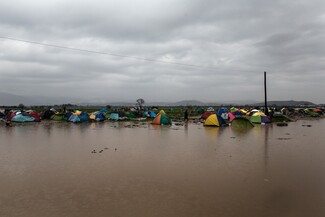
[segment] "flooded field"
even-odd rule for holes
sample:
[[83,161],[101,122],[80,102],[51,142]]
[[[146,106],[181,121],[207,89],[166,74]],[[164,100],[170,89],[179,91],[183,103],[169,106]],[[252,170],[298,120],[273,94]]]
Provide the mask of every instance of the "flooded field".
[[87,217],[91,216],[102,217],[214,217],[218,216],[233,217],[274,217],[325,216],[325,119],[317,120],[292,122],[286,128],[274,125],[259,125],[249,130],[238,130],[231,128],[207,128],[190,122],[187,126],[155,126],[145,123],[130,123],[126,122],[78,124],[45,122],[11,127],[0,126],[0,216],[12,217],[16,216],[29,217]]

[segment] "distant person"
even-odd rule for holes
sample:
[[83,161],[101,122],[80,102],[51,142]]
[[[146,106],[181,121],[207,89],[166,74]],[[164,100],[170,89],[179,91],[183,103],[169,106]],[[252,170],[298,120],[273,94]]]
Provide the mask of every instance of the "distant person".
[[11,126],[11,122],[12,121],[8,120],[6,122],[6,127],[10,127]]
[[274,115],[274,111],[275,110],[271,109],[270,108],[269,117],[271,121]]
[[184,113],[184,121],[187,122],[188,122],[188,110],[186,109]]
[[8,117],[10,113],[10,109],[9,108],[5,108],[4,113],[5,117]]

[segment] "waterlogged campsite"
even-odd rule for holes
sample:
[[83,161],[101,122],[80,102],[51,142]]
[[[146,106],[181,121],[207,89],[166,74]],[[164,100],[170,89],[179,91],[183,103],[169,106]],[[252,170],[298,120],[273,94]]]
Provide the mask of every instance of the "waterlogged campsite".
[[0,145],[0,216],[142,216],[182,216],[187,217],[208,216],[324,216],[324,189],[325,174],[323,173],[325,162],[324,156],[325,122],[323,118],[324,108],[298,108],[278,107],[270,108],[267,115],[264,109],[259,107],[230,107],[214,106],[208,107],[190,106],[166,107],[138,105],[133,107],[120,107],[90,108],[83,107],[15,108],[1,110]]

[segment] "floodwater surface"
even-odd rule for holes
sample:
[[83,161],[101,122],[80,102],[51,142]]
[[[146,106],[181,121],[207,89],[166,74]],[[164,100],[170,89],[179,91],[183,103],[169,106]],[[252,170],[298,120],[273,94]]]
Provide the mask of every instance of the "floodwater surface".
[[153,126],[146,123],[111,122],[80,124],[45,122],[11,127],[0,126],[0,216],[16,217],[91,217],[212,217],[220,216],[231,217],[276,217],[325,216],[325,119],[293,122],[286,127],[280,127],[276,125],[258,125],[251,129],[241,130],[230,128],[207,128],[191,122],[186,126]]

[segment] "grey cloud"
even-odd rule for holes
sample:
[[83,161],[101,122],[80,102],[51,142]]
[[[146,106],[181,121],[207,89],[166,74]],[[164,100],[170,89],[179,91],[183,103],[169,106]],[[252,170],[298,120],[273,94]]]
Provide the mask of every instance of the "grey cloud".
[[[144,0],[130,1],[62,1],[49,2],[45,1],[13,1],[0,3],[0,35],[38,42],[107,53],[106,55],[76,51],[0,39],[0,92],[10,91],[17,94],[34,94],[38,93],[59,96],[69,95],[87,98],[95,96],[106,100],[131,99],[142,97],[148,100],[163,100],[172,101],[186,99],[196,99],[208,101],[227,99],[248,99],[261,100],[263,71],[267,71],[270,78],[270,99],[309,99],[319,102],[325,101],[320,93],[325,90],[321,84],[324,80],[324,46],[325,2],[319,0],[305,1],[268,1],[252,0],[243,2],[239,0],[231,1],[148,1]],[[162,63],[158,61],[195,65],[199,67]],[[108,54],[119,54],[126,57],[120,57]],[[314,93],[311,97],[308,92]]]

